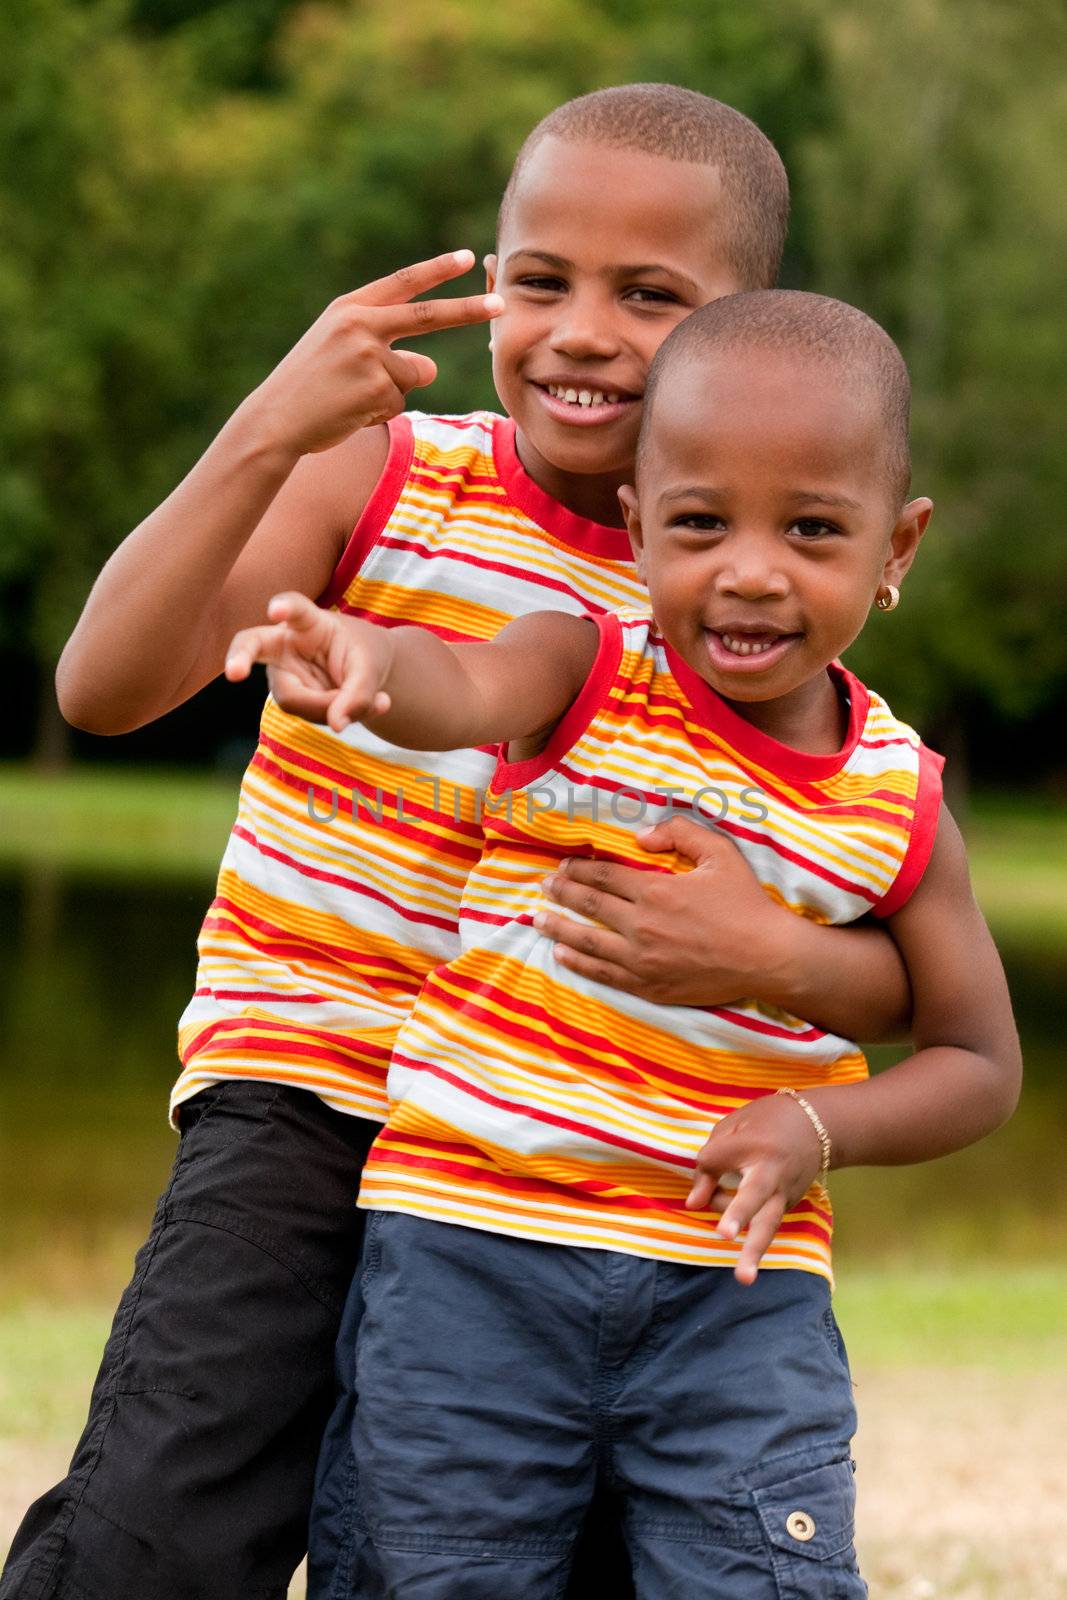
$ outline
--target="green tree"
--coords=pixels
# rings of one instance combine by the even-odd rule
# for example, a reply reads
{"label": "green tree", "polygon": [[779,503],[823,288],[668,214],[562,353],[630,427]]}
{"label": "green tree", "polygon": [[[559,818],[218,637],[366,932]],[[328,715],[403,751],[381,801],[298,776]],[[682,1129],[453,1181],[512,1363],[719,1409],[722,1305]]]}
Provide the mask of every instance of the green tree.
{"label": "green tree", "polygon": [[0,13],[0,364],[5,402],[0,418],[0,517],[4,531],[1,577],[23,606],[7,605],[0,621],[7,641],[23,641],[44,662],[54,661],[90,579],[121,529],[137,518],[147,497],[171,478],[174,442],[190,424],[185,301],[180,293],[164,297],[163,284],[181,284],[198,206],[196,186],[180,160],[177,141],[181,88],[175,71],[163,75],[122,29],[123,14],[117,5],[69,5],[60,0],[12,0]]}
{"label": "green tree", "polygon": [[1062,152],[1067,144],[1067,12],[1054,0],[1005,7],[996,0],[908,0],[871,13],[845,4],[823,7],[831,114],[807,139],[797,166],[801,204],[808,210],[814,286],[854,301],[878,316],[900,341],[913,375],[915,486],[936,499],[935,517],[899,614],[872,622],[855,653],[859,665],[911,712],[952,740],[964,719],[977,737],[985,713],[1025,719],[1067,693],[1067,638],[1061,620],[1067,593],[1067,546],[1058,528],[1067,488],[1067,461],[1056,437],[1067,397],[1063,356],[1062,263],[1067,253],[1067,213],[1062,194]]}

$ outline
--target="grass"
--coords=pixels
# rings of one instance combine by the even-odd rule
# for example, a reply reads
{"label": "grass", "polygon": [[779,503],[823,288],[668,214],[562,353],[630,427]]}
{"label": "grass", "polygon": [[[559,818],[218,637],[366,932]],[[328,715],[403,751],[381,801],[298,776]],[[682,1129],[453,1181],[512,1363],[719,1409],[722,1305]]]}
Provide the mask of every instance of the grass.
{"label": "grass", "polygon": [[1067,952],[1067,806],[1025,797],[993,795],[976,797],[965,827],[975,889],[986,915],[1000,939],[1024,941],[1029,948],[1045,943]]}
{"label": "grass", "polygon": [[56,775],[8,764],[0,766],[0,865],[42,865],[106,875],[210,880],[216,869],[236,812],[238,785],[235,777],[167,769],[143,770],[84,766]]}
{"label": "grass", "polygon": [[928,1264],[860,1271],[839,1268],[834,1307],[855,1367],[866,1369],[951,1366],[1021,1373],[1061,1370],[1067,1365],[1067,1268],[1032,1266],[997,1267],[954,1263],[940,1270]]}

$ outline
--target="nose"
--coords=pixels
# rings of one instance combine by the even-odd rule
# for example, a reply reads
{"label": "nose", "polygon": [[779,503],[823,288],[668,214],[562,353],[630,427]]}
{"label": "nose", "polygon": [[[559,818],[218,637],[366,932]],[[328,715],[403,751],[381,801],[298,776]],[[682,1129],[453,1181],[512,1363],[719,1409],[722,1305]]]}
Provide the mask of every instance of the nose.
{"label": "nose", "polygon": [[554,351],[573,359],[609,359],[618,353],[620,342],[610,299],[591,293],[572,292],[560,308],[559,316],[554,326],[550,342]]}
{"label": "nose", "polygon": [[716,586],[720,594],[734,597],[749,602],[787,598],[790,589],[789,580],[780,563],[781,548],[776,539],[767,540],[735,534],[721,549],[723,560],[718,572]]}

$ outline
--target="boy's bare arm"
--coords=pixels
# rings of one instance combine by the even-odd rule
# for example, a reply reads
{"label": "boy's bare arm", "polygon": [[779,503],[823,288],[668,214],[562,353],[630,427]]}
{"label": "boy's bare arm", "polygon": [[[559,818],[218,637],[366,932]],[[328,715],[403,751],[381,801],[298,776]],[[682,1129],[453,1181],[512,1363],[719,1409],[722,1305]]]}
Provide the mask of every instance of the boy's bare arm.
{"label": "boy's bare arm", "polygon": [[905,1037],[910,1031],[910,990],[905,962],[892,938],[881,927],[824,927],[781,907],[763,891],[741,853],[726,836],[678,816],[647,831],[640,841],[651,852],[675,851],[693,863],[693,871],[666,875],[583,858],[571,859],[545,883],[546,893],[562,907],[596,920],[598,927],[549,911],[539,921],[542,931],[557,942],[556,957],[562,965],[609,985],[664,1004],[719,1005],[754,996],[843,1037],[875,1040]]}
{"label": "boy's bare arm", "polygon": [[[924,1161],[965,1147],[999,1127],[1015,1110],[1023,1064],[1000,959],[971,892],[964,847],[955,823],[943,807],[935,847],[923,879],[908,903],[891,920],[894,935],[907,963],[914,1000],[914,1055],[863,1083],[805,1090],[805,1097],[831,1137],[831,1166],[892,1165]],[[821,1149],[814,1125],[801,1105],[773,1094],[747,1106],[717,1124],[698,1159],[690,1207],[725,1208],[718,1229],[730,1238],[748,1229],[736,1275],[749,1282],[786,1209],[800,1199],[820,1169]],[[733,1199],[718,1184],[725,1172],[740,1172],[741,1182]]]}
{"label": "boy's bare arm", "polygon": [[911,975],[914,1055],[859,1086],[815,1092],[814,1100],[827,1096],[826,1113],[834,1125],[835,1165],[889,1165],[922,1161],[963,1148],[990,1133],[1013,1113],[1021,1087],[1022,1058],[1002,963],[972,891],[964,843],[952,816],[942,807],[937,840],[924,877],[907,904],[888,921]]}
{"label": "boy's bare arm", "polygon": [[384,421],[402,411],[406,393],[436,376],[435,363],[417,352],[392,349],[393,341],[431,330],[483,321],[496,313],[496,296],[410,302],[412,298],[470,269],[472,253],[458,252],[410,267],[333,302],[268,378],[244,401],[185,480],[122,544],[103,569],[61,659],[56,678],[61,709],[71,722],[95,732],[119,733],[141,725],[179,704],[221,671],[226,646],[236,630],[263,615],[269,597],[285,584],[311,595],[321,594],[384,465],[388,444]]}
{"label": "boy's bare arm", "polygon": [[301,594],[277,595],[268,608],[270,623],[238,632],[226,654],[225,671],[232,682],[246,677],[256,661],[273,667],[274,694],[284,709],[294,709],[341,732],[351,722],[360,720],[384,738],[407,749],[448,750],[548,735],[582,689],[597,655],[598,631],[588,619],[552,612],[532,613],[512,621],[493,641],[451,643],[420,627],[385,628],[318,607]]}

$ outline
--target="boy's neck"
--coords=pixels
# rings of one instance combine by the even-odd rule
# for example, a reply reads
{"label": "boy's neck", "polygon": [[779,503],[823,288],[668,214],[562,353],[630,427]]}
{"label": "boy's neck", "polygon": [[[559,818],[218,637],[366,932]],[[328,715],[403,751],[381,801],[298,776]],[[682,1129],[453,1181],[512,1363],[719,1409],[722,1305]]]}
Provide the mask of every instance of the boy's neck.
{"label": "boy's neck", "polygon": [[827,669],[786,695],[763,701],[726,701],[735,713],[760,731],[780,743],[803,753],[815,755],[833,755],[842,749],[848,734],[850,715],[844,684]]}
{"label": "boy's neck", "polygon": [[634,476],[632,472],[606,475],[567,473],[556,468],[536,451],[516,427],[515,446],[519,461],[528,475],[540,489],[571,513],[603,526],[620,528],[625,525],[617,490]]}

